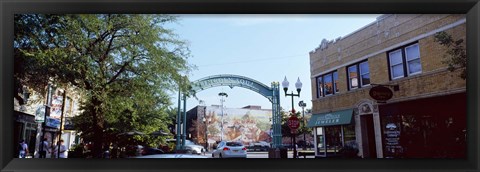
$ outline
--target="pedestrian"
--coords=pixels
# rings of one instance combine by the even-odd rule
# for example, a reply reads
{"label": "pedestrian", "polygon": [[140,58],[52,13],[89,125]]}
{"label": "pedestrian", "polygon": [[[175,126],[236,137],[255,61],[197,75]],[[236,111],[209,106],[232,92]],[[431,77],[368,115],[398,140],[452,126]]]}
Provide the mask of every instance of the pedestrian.
{"label": "pedestrian", "polygon": [[23,139],[19,142],[19,158],[26,158],[26,156],[28,153],[28,146]]}
{"label": "pedestrian", "polygon": [[[67,151],[66,147],[63,143],[65,142],[63,141],[65,140],[61,139],[58,144],[59,145],[55,146],[54,154],[57,154],[57,156],[55,157],[62,158],[67,158],[67,154],[66,150]],[[57,148],[61,147],[60,148],[60,149]],[[59,152],[61,154],[58,154]]]}
{"label": "pedestrian", "polygon": [[46,158],[47,151],[49,153],[50,153],[49,148],[49,143],[47,142],[47,138],[43,138],[42,141],[39,153],[40,154],[39,158]]}

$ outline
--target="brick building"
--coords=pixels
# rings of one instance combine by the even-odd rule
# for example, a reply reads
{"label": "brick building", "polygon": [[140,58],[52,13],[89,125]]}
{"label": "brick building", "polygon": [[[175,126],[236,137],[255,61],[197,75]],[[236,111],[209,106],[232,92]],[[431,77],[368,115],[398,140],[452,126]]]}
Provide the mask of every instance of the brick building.
{"label": "brick building", "polygon": [[[58,88],[53,88],[50,93],[50,112],[48,116],[44,118],[45,112],[45,103],[47,100],[46,96],[41,96],[39,92],[36,92],[32,89],[25,88],[25,93],[24,100],[29,100],[23,105],[19,104],[18,100],[14,99],[14,112],[15,118],[14,125],[13,142],[18,143],[21,139],[25,140],[29,147],[30,156],[39,157],[41,138],[46,138],[50,145],[57,142],[61,137],[65,142],[64,144],[68,150],[73,144],[78,144],[80,140],[79,134],[74,130],[71,119],[75,116],[77,116],[82,112],[79,108],[81,100],[81,94],[73,88],[69,88],[66,95],[65,108],[63,111],[63,127],[60,123],[61,121],[63,98],[63,93],[64,89]],[[48,121],[43,129],[42,123],[44,119]],[[46,157],[51,157],[49,152]]]}
{"label": "brick building", "polygon": [[[310,52],[313,115],[307,126],[315,128],[317,156],[328,156],[340,153],[340,149],[346,145],[356,143],[359,149],[358,155],[365,158],[440,158],[449,157],[453,158],[466,157],[466,81],[459,77],[459,72],[451,72],[447,70],[448,65],[443,63],[446,49],[434,40],[434,34],[443,30],[452,35],[454,39],[466,39],[466,20],[465,15],[442,14],[433,15],[423,14],[391,14],[378,16],[377,20],[348,35],[331,41],[323,40],[318,48]],[[369,90],[376,85],[386,85],[393,93],[393,97],[385,103],[380,103],[370,97]]]}

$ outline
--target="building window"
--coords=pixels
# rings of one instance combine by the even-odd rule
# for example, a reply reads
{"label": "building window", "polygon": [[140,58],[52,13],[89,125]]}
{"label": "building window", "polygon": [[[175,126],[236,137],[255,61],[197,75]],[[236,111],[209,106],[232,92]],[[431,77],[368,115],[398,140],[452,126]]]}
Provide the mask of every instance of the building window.
{"label": "building window", "polygon": [[416,44],[406,46],[395,50],[388,53],[390,74],[390,78],[393,79],[391,80],[401,78],[416,74],[421,73],[422,69],[421,68],[420,54],[419,47],[418,43],[414,43]]}
{"label": "building window", "polygon": [[338,85],[338,72],[336,71],[334,72],[333,73],[333,77],[334,83],[335,93],[338,93],[339,92]]}
{"label": "building window", "polygon": [[389,54],[390,60],[389,58],[390,62],[391,78],[394,79],[400,78],[404,77],[403,62],[402,58],[402,54],[401,50],[397,50],[397,51],[392,52]]}
{"label": "building window", "polygon": [[317,98],[322,97],[323,97],[324,93],[323,95],[323,78],[321,77],[317,77],[317,89],[318,87],[317,92]]}
{"label": "building window", "polygon": [[337,86],[338,82],[338,72],[336,71],[332,72],[331,72],[318,77],[317,78],[317,98],[318,98],[334,94],[339,92],[339,90]]}
{"label": "building window", "polygon": [[405,48],[406,53],[406,57],[407,67],[409,75],[414,74],[420,73],[421,72],[421,68],[420,55],[418,43],[413,45],[412,45]]}
{"label": "building window", "polygon": [[349,85],[349,90],[358,88],[358,77],[357,66],[355,65],[353,66],[348,67],[348,71]]}
{"label": "building window", "polygon": [[324,78],[324,85],[325,95],[329,95],[333,94],[333,82],[332,73],[331,73],[324,75],[323,80]]}
{"label": "building window", "polygon": [[366,61],[364,62],[363,62],[359,64],[360,74],[360,84],[361,86],[368,85],[370,84],[370,80],[369,69],[368,62]]}
{"label": "building window", "polygon": [[348,80],[349,90],[355,89],[360,87],[365,86],[370,84],[370,77],[368,61],[364,61],[347,67],[347,74]]}

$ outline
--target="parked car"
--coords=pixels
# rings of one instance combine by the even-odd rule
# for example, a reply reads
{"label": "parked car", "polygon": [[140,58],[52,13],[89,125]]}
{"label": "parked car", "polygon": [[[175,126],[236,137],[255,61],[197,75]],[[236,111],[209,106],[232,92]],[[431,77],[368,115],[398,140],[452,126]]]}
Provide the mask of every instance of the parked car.
{"label": "parked car", "polygon": [[[204,146],[196,144],[190,140],[185,140],[185,148],[188,153],[195,154],[199,154],[199,155],[205,152],[206,148],[205,150]],[[167,139],[167,145],[172,144],[173,144],[173,147],[176,143],[176,139]],[[162,149],[170,149],[168,148],[162,147],[164,148]],[[174,151],[166,151],[170,153]],[[173,150],[175,150],[174,148]]]}
{"label": "parked car", "polygon": [[247,156],[247,149],[243,144],[239,142],[227,141],[223,141],[221,142],[220,142],[213,152],[212,155],[213,158],[246,158]]}
{"label": "parked car", "polygon": [[200,155],[184,154],[157,154],[155,155],[149,155],[143,156],[131,157],[134,158],[208,158],[205,156]]}
{"label": "parked car", "polygon": [[187,151],[188,152],[194,154],[199,154],[199,155],[205,152],[205,150],[204,146],[198,145],[193,142],[189,140],[185,140],[185,147]]}
{"label": "parked car", "polygon": [[142,154],[143,155],[151,155],[160,154],[164,154],[164,151],[160,149],[149,147],[147,147],[143,149]]}
{"label": "parked car", "polygon": [[144,148],[142,145],[130,145],[126,147],[126,152],[127,156],[141,156]]}
{"label": "parked car", "polygon": [[260,150],[261,151],[267,151],[268,149],[269,147],[270,149],[270,143],[264,141],[260,141],[258,142],[250,143],[248,148],[254,151]]}

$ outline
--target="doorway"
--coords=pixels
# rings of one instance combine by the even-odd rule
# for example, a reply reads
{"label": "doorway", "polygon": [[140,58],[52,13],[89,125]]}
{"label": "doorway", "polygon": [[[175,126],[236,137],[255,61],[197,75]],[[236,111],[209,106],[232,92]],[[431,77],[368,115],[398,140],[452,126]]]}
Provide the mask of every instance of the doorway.
{"label": "doorway", "polygon": [[361,121],[361,131],[362,141],[363,157],[366,158],[377,158],[376,146],[375,139],[374,125],[373,120],[373,116],[372,114],[368,114],[366,115],[361,115],[360,119]]}

